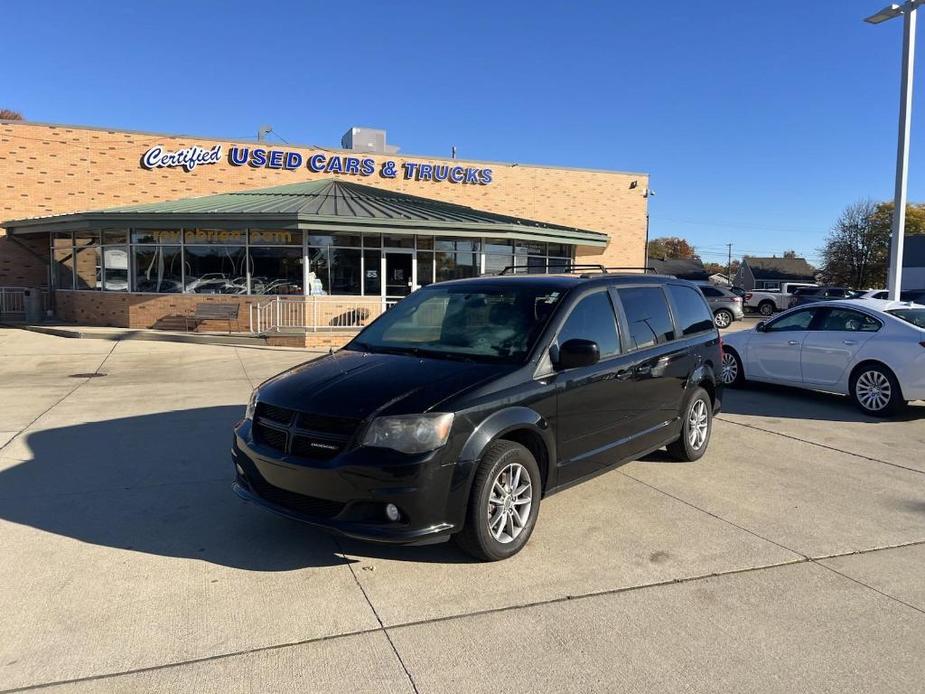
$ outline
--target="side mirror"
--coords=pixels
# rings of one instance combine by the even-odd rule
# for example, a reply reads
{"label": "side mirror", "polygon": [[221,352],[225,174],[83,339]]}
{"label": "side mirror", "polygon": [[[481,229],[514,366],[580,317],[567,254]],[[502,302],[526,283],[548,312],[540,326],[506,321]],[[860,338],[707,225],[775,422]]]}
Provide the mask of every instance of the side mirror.
{"label": "side mirror", "polygon": [[570,339],[559,347],[558,364],[558,368],[563,370],[594,365],[600,360],[600,354],[598,345],[594,341],[583,339]]}
{"label": "side mirror", "polygon": [[764,332],[766,327],[766,321],[760,321],[756,326],[755,328],[756,332]]}

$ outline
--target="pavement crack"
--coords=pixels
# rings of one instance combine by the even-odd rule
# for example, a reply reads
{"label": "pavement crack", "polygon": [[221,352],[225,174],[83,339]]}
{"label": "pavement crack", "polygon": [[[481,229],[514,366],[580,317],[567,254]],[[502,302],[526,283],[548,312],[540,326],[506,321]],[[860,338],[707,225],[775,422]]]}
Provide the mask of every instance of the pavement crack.
{"label": "pavement crack", "polygon": [[716,419],[722,422],[751,429],[778,436],[805,444],[822,448],[831,451],[851,456],[865,460],[905,470],[919,474],[925,475],[925,471],[897,463],[882,460],[855,452],[845,450],[829,445],[768,429],[754,425],[727,419],[718,415]]}
{"label": "pavement crack", "polygon": [[394,654],[402,668],[415,694],[420,693],[412,675],[393,641],[388,629],[385,626],[367,592],[360,581],[353,567],[353,563],[349,561],[338,538],[334,537],[334,541],[357,586],[364,597],[379,625],[379,629],[385,636]]}
{"label": "pavement crack", "polygon": [[708,510],[679,497],[633,476],[621,469],[617,471],[626,477],[655,491],[690,507],[720,521],[749,534],[755,537],[792,553],[800,557],[804,560],[812,560],[809,556],[792,548],[775,541],[756,532]]}
{"label": "pavement crack", "polygon": [[[60,398],[39,414],[21,429],[5,443],[0,448],[0,456],[2,456],[2,451],[15,441],[19,439],[22,434],[26,432],[38,421],[52,410],[62,403],[91,379],[91,377],[84,378]],[[119,344],[119,342],[114,342],[112,347],[92,373],[99,373],[100,370]]]}

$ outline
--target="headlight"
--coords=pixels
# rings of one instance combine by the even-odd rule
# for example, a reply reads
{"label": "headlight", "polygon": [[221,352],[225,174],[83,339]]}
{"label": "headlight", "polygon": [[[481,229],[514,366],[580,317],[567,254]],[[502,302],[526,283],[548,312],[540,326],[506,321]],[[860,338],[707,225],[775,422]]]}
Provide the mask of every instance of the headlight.
{"label": "headlight", "polygon": [[441,414],[428,414],[382,417],[374,419],[368,428],[363,439],[362,445],[388,448],[410,454],[426,452],[441,447],[446,443],[454,418],[451,412]]}
{"label": "headlight", "polygon": [[257,402],[258,390],[254,389],[251,395],[248,403],[246,407],[245,415],[245,419],[249,420],[253,419]]}

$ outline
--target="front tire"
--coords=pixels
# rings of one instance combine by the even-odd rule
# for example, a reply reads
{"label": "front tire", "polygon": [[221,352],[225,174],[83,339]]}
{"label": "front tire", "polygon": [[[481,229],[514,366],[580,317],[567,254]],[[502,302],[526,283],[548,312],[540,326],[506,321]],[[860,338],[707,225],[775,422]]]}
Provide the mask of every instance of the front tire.
{"label": "front tire", "polygon": [[703,456],[707,449],[712,431],[712,403],[708,393],[702,388],[698,387],[690,395],[682,412],[682,428],[680,437],[666,447],[669,455],[674,460],[684,462],[694,462]]}
{"label": "front tire", "polygon": [[730,311],[724,309],[720,309],[715,313],[714,320],[716,327],[722,329],[727,328],[732,324],[734,317]]}
{"label": "front tire", "polygon": [[496,561],[510,557],[520,551],[527,542],[535,526],[539,509],[542,484],[539,466],[530,451],[520,444],[505,440],[498,440],[489,445],[476,472],[470,496],[466,524],[455,537],[457,545],[467,553],[482,561]]}
{"label": "front tire", "polygon": [[876,417],[886,417],[897,413],[906,403],[903,399],[899,383],[892,371],[887,367],[877,364],[869,364],[857,369],[852,375],[850,382],[850,394],[857,407],[865,414]]}
{"label": "front tire", "polygon": [[774,303],[766,300],[760,303],[758,307],[758,310],[761,315],[766,317],[770,316],[774,313],[775,307]]}
{"label": "front tire", "polygon": [[734,387],[741,387],[745,385],[744,368],[740,357],[733,349],[723,349],[720,373],[720,379],[725,386]]}

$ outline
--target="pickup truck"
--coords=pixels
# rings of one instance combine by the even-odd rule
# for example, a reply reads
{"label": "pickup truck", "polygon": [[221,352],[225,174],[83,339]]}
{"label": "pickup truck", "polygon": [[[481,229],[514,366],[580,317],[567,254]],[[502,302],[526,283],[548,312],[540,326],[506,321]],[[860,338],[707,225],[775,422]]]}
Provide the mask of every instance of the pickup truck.
{"label": "pickup truck", "polygon": [[810,283],[783,282],[780,290],[753,290],[746,293],[744,299],[744,309],[755,311],[764,316],[769,316],[778,311],[786,310],[789,306],[793,291],[798,288],[807,287],[813,287],[818,285]]}

